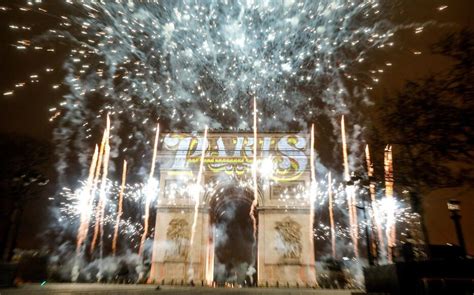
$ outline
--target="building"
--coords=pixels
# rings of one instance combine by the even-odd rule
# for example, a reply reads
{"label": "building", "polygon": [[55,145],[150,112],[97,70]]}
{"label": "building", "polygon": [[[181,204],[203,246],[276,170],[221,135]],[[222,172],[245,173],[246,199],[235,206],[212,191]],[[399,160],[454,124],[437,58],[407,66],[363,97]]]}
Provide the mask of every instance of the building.
{"label": "building", "polygon": [[[253,172],[253,145],[254,139],[252,133],[216,133],[208,135],[205,141],[203,134],[165,134],[157,159],[160,167],[158,203],[150,278],[152,282],[169,284],[192,281],[196,283],[212,284],[215,274],[214,266],[215,260],[216,224],[230,203],[235,202],[246,205],[250,209],[255,197],[259,200],[255,212],[256,221],[255,258],[255,266],[259,286],[291,285],[312,286],[316,284],[313,234],[310,201],[311,194],[310,155],[310,139],[308,134],[259,133],[257,143],[257,180],[258,188],[255,196]],[[202,162],[201,177],[197,176]],[[202,159],[202,149],[206,149]]]}

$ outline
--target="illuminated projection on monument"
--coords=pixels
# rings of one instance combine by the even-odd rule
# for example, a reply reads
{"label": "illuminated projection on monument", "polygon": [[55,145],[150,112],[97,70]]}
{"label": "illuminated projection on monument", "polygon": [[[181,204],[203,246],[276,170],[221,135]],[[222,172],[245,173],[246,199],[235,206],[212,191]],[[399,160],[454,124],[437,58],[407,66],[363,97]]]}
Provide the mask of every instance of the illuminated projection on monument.
{"label": "illuminated projection on monument", "polygon": [[[270,135],[260,135],[258,139],[257,154],[259,165],[272,171],[270,178],[277,182],[297,180],[308,167],[308,155],[306,154],[308,142],[306,136],[296,134],[286,135]],[[249,135],[221,134],[207,137],[204,163],[207,171],[232,175],[242,175],[249,171],[253,163],[253,137]],[[160,168],[172,174],[186,174],[193,170],[197,169],[202,153],[204,141],[203,137],[187,134],[167,134],[164,139],[162,151],[166,156],[162,155],[163,162]]]}

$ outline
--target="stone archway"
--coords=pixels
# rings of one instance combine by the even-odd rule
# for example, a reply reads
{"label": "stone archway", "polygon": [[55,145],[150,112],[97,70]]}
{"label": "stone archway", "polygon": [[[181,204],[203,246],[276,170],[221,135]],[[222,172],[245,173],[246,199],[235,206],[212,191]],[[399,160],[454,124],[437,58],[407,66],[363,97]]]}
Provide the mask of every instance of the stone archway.
{"label": "stone archway", "polygon": [[[202,137],[179,134],[165,136],[164,145],[165,151],[159,157],[161,171],[152,259],[149,281],[167,284],[187,283],[192,279],[195,284],[211,284],[214,279],[215,245],[213,211],[229,202],[233,202],[232,197],[239,194],[228,194],[230,198],[221,203],[212,203],[216,191],[235,188],[242,183],[238,178],[250,177],[252,138],[245,134],[221,134],[208,135],[211,147],[206,154],[204,171],[201,186],[216,182],[218,186],[199,195],[188,195],[200,192],[192,190],[197,172],[202,141]],[[258,177],[258,186],[257,273],[259,286],[275,286],[279,285],[302,286],[316,286],[314,247],[309,201],[310,175],[308,160],[308,141],[304,135],[292,134],[259,134],[257,162],[272,156],[276,163],[275,177],[261,172]],[[190,228],[194,221],[195,199],[199,201],[192,248],[190,241]],[[245,182],[244,189],[253,193],[252,180]],[[181,186],[188,188],[182,191]],[[247,197],[243,201],[251,199]]]}
{"label": "stone archway", "polygon": [[218,285],[227,282],[249,285],[253,285],[257,280],[256,268],[257,262],[257,245],[258,241],[254,240],[253,233],[253,224],[249,215],[250,209],[253,199],[253,192],[247,187],[241,187],[235,183],[230,183],[220,187],[209,199],[209,209],[212,241],[212,247],[214,260],[213,271],[213,279]]}

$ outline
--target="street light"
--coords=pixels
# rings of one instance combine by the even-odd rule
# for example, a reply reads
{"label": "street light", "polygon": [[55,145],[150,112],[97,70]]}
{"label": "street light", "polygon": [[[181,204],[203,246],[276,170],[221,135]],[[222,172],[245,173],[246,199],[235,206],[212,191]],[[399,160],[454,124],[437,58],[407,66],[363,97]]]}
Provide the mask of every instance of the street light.
{"label": "street light", "polygon": [[459,246],[461,247],[462,255],[464,257],[466,257],[467,252],[463,235],[460,221],[461,219],[460,211],[461,211],[460,201],[455,199],[450,199],[447,203],[448,210],[450,211],[451,215],[452,216],[450,216],[454,223]]}

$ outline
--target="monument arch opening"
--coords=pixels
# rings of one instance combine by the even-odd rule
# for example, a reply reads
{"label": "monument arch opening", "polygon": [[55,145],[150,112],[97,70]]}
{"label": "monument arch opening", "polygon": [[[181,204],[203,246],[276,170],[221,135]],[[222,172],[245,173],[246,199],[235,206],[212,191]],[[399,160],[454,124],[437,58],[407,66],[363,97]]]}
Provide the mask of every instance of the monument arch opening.
{"label": "monument arch opening", "polygon": [[249,188],[241,187],[234,183],[218,190],[212,197],[210,201],[211,226],[213,230],[214,252],[214,270],[213,279],[219,285],[226,283],[235,283],[245,285],[251,285],[256,282],[257,242],[253,236],[253,223],[249,217],[249,213],[253,198],[253,193]]}

